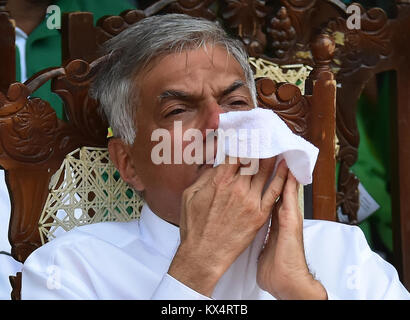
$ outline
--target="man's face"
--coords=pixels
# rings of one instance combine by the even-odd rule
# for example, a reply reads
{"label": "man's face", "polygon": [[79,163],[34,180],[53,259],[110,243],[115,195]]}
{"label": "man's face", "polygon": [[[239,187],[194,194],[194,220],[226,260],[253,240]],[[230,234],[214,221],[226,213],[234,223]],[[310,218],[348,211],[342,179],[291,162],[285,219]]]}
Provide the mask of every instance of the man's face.
{"label": "man's face", "polygon": [[[182,135],[189,129],[198,129],[202,134],[204,150],[206,138],[207,129],[216,130],[219,124],[219,114],[230,111],[251,109],[253,105],[249,89],[246,84],[245,75],[239,63],[222,48],[208,46],[207,52],[203,49],[192,50],[168,55],[155,61],[138,76],[139,86],[139,103],[137,107],[136,122],[137,132],[135,141],[130,150],[131,156],[140,184],[138,188],[144,190],[144,197],[151,209],[165,219],[178,224],[182,193],[189,186],[208,168],[213,165],[193,164],[175,164],[174,144],[180,144],[182,152],[192,141],[181,141],[181,136],[174,130],[175,122],[180,122],[182,129]],[[160,127],[169,131],[172,145],[171,164],[154,164],[151,157],[152,148],[160,142],[151,140],[152,132]],[[204,151],[204,162],[206,156]]]}

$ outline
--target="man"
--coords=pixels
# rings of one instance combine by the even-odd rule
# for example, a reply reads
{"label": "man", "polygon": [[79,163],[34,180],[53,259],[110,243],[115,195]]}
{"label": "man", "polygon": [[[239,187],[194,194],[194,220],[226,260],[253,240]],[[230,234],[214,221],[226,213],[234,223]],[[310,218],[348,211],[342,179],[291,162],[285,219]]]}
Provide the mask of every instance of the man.
{"label": "man", "polygon": [[[106,15],[117,15],[126,10],[135,8],[135,2],[127,0],[114,1],[108,0],[15,0],[8,0],[6,6],[6,10],[8,10],[12,19],[14,19],[16,24],[16,52],[17,56],[16,60],[17,64],[16,69],[17,81],[23,82],[38,72],[47,68],[61,66],[61,27],[55,22],[66,12],[74,12],[79,11],[88,12],[92,12],[94,16],[94,23],[100,18]],[[37,90],[33,95],[47,101],[55,110],[59,119],[64,119],[64,115],[61,101],[58,96],[51,91],[51,83],[49,82]],[[57,7],[61,12],[56,11]]]}
{"label": "man", "polygon": [[[106,44],[107,60],[102,64],[93,86],[93,94],[100,102],[115,135],[109,142],[110,155],[123,180],[142,193],[146,202],[139,221],[127,223],[104,223],[80,227],[52,241],[34,252],[24,264],[22,280],[22,299],[58,298],[63,299],[252,299],[410,298],[408,293],[399,281],[395,269],[370,250],[358,228],[322,221],[303,221],[297,205],[297,182],[282,160],[278,166],[271,182],[267,183],[274,169],[275,158],[260,160],[258,173],[251,175],[240,175],[240,161],[227,161],[215,168],[205,164],[176,164],[175,154],[171,164],[154,164],[151,157],[156,143],[151,137],[155,130],[164,129],[171,134],[172,150],[176,145],[185,151],[189,142],[176,139],[175,122],[181,123],[183,132],[193,129],[201,131],[205,145],[208,130],[217,130],[221,114],[230,111],[248,110],[255,107],[255,87],[245,51],[239,41],[229,38],[221,28],[211,22],[182,15],[166,15],[147,18],[124,31]],[[272,212],[271,228],[263,250],[258,246],[265,238],[265,226]]]}

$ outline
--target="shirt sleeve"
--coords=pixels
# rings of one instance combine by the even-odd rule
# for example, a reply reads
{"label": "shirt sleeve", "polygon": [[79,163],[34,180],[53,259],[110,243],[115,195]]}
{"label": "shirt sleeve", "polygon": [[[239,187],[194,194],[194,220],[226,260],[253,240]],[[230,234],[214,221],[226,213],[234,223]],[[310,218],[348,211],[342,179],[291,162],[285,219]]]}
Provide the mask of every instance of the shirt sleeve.
{"label": "shirt sleeve", "polygon": [[157,288],[151,298],[153,300],[168,300],[172,299],[173,300],[212,300],[212,299],[197,292],[182,283],[171,276],[167,273],[165,274]]}
{"label": "shirt sleeve", "polygon": [[[311,267],[316,279],[320,281],[325,288],[327,292],[329,300],[353,300],[393,300],[410,299],[410,295],[401,282],[395,267],[382,258],[370,248],[363,233],[359,227],[327,222],[314,224],[314,228],[318,228],[310,238],[306,239],[311,249],[307,254],[308,265]],[[322,239],[327,239],[327,241],[322,241]]]}
{"label": "shirt sleeve", "polygon": [[371,251],[371,252],[366,260],[358,271],[359,276],[357,281],[354,284],[356,289],[360,291],[363,290],[362,296],[360,298],[372,299],[395,300],[410,300],[410,294],[401,282],[396,269],[389,263],[383,259],[375,252]]}
{"label": "shirt sleeve", "polygon": [[351,265],[348,273],[350,278],[347,282],[347,289],[351,291],[356,291],[357,297],[359,299],[372,299],[395,300],[410,299],[410,294],[401,282],[397,270],[388,262],[370,248],[363,233],[359,227],[355,227],[357,245],[359,249],[358,252],[357,265]]}
{"label": "shirt sleeve", "polygon": [[[92,288],[90,281],[84,272],[83,277],[79,277],[79,273],[70,272],[69,268],[63,268],[59,261],[56,261],[54,255],[49,255],[46,250],[35,250],[29,257],[23,265],[22,274],[22,281],[21,296],[22,300],[89,300],[98,299],[98,297],[91,288]],[[65,260],[70,261],[70,255]]]}
{"label": "shirt sleeve", "polygon": [[327,291],[327,296],[328,300],[340,300],[340,298],[332,292],[328,290],[325,287],[326,293]]}
{"label": "shirt sleeve", "polygon": [[[22,281],[21,296],[22,300],[93,300],[106,298],[100,294],[106,291],[100,287],[101,282],[97,276],[97,269],[93,263],[88,259],[98,248],[93,239],[85,234],[79,233],[74,233],[74,237],[67,233],[58,238],[47,243],[36,250],[28,257],[23,265],[22,272]],[[110,268],[106,260],[100,260],[99,263],[105,267]],[[108,250],[106,246],[102,248]],[[110,273],[109,268],[106,273]]]}

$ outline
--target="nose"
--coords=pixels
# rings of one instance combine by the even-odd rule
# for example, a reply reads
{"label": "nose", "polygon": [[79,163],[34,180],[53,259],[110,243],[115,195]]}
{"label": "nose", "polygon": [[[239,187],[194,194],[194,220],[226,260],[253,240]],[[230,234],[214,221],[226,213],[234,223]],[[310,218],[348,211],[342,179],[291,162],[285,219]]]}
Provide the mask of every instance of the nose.
{"label": "nose", "polygon": [[215,101],[214,101],[207,104],[205,110],[204,118],[204,122],[202,128],[203,130],[210,129],[215,130],[218,128],[219,124],[219,115],[222,113],[227,112]]}
{"label": "nose", "polygon": [[203,109],[203,120],[201,124],[201,129],[203,136],[204,140],[203,140],[206,152],[205,157],[205,163],[209,164],[213,163],[216,156],[217,150],[217,138],[215,134],[219,126],[219,114],[226,112],[216,101],[212,101],[205,105]]}

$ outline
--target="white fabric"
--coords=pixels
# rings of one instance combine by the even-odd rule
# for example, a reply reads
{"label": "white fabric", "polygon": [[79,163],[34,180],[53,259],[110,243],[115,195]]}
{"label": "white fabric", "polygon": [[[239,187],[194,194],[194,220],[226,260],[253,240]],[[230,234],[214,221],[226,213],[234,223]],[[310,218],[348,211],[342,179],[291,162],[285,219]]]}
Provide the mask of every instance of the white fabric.
{"label": "white fabric", "polygon": [[278,164],[283,157],[285,159],[289,169],[300,183],[304,185],[312,183],[312,174],[319,150],[313,145],[301,137],[294,134],[282,120],[272,110],[258,108],[247,111],[238,111],[221,113],[218,130],[222,130],[222,134],[218,131],[217,153],[214,166],[218,165],[224,160],[226,155],[234,157],[253,159],[261,159],[270,158],[279,155],[276,163]]}
{"label": "white fabric", "polygon": [[0,251],[5,251],[9,253],[11,248],[8,238],[8,229],[10,217],[11,208],[10,204],[10,200],[7,186],[5,180],[5,171],[1,169],[0,172]]}
{"label": "white fabric", "polygon": [[[179,229],[158,217],[145,204],[139,221],[123,222],[107,222],[79,227],[46,244],[30,255],[23,267],[22,299],[208,299],[168,275],[167,271],[179,244]],[[357,227],[338,223],[315,220],[304,220],[304,241],[306,258],[311,271],[327,290],[330,299],[410,299],[410,295],[399,281],[396,270],[369,248],[361,230]],[[256,259],[260,251],[259,241],[254,241],[250,247],[244,251],[222,277],[215,288],[212,299],[275,299],[270,294],[260,289],[256,283]],[[263,237],[265,230],[261,230],[257,237]]]}
{"label": "white fabric", "polygon": [[21,271],[22,264],[18,262],[12,257],[5,254],[0,254],[0,271],[1,275],[0,280],[0,300],[11,300],[11,291],[12,289],[9,280],[9,275],[16,275],[16,273]]}
{"label": "white fabric", "polygon": [[20,73],[21,77],[20,82],[23,83],[27,80],[26,56],[26,44],[28,36],[27,35],[23,30],[16,26],[15,29],[15,37],[16,35],[15,41],[15,45],[18,47],[20,59],[19,64],[20,62]]}
{"label": "white fabric", "polygon": [[[10,253],[11,247],[8,238],[8,230],[10,215],[10,201],[7,187],[5,181],[4,170],[0,170],[0,250],[6,253]],[[6,254],[2,253],[0,256],[0,299],[11,299],[11,287],[9,281],[9,276],[14,275],[18,272],[21,271],[22,265],[21,263],[16,261],[10,256]]]}

